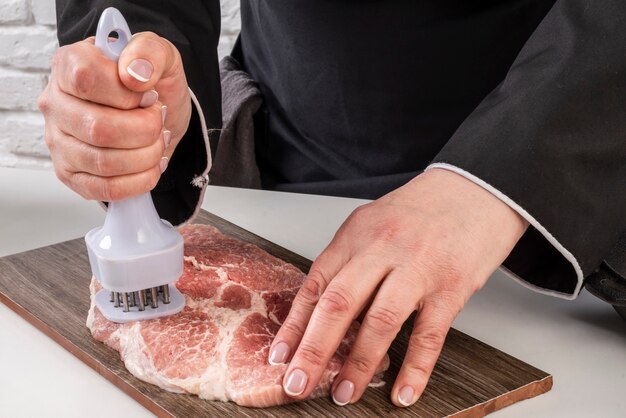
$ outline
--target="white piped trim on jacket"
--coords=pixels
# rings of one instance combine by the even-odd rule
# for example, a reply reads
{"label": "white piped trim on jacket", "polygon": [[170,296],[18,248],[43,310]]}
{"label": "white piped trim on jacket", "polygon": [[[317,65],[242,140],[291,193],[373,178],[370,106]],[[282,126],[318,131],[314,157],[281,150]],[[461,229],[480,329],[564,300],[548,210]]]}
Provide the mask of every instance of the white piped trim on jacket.
{"label": "white piped trim on jacket", "polygon": [[193,91],[189,87],[189,92],[193,103],[197,111],[200,120],[203,137],[207,154],[207,165],[205,171],[197,175],[191,180],[191,184],[201,189],[199,198],[195,208],[192,214],[182,225],[189,223],[200,211],[206,189],[209,182],[208,174],[212,166],[212,157],[207,127],[203,112],[199,102]]}
{"label": "white piped trim on jacket", "polygon": [[566,260],[572,264],[577,277],[577,284],[573,294],[565,293],[549,289],[542,288],[526,281],[509,270],[505,267],[500,267],[514,278],[520,284],[534,291],[548,295],[568,300],[574,300],[578,295],[582,287],[584,278],[580,265],[573,254],[566,249],[552,234],[531,215],[524,209],[506,195],[484,181],[470,173],[460,168],[450,164],[444,163],[435,163],[428,166],[424,171],[435,168],[443,169],[454,172],[460,175],[485,189],[510,207],[526,220],[538,231],[542,234],[547,241],[557,249]]}

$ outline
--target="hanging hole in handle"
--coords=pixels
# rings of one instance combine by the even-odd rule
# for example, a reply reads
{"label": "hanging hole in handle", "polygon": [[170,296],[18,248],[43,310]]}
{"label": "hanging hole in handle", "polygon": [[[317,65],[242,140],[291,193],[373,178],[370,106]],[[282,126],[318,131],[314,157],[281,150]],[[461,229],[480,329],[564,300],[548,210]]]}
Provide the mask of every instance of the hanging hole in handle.
{"label": "hanging hole in handle", "polygon": [[[95,44],[109,59],[117,61],[124,48],[129,42],[132,35],[127,23],[121,13],[113,7],[109,7],[103,11],[98,22]],[[114,37],[116,33],[117,39]]]}
{"label": "hanging hole in handle", "polygon": [[128,44],[129,40],[125,34],[123,30],[113,30],[108,33],[107,47],[118,56],[120,55],[127,44]]}

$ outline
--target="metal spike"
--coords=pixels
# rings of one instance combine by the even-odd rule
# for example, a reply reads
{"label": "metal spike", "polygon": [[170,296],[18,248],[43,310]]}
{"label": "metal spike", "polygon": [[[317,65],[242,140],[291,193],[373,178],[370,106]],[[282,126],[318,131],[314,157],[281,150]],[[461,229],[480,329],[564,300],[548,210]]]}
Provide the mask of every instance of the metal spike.
{"label": "metal spike", "polygon": [[151,303],[152,308],[157,308],[158,306],[158,288],[156,287],[154,287],[150,289],[151,295],[152,300]]}
{"label": "metal spike", "polygon": [[144,311],[145,309],[145,291],[143,290],[137,292],[137,296],[138,308],[139,311]]}
{"label": "metal spike", "polygon": [[130,301],[129,305],[132,307],[136,306],[136,303],[135,292],[131,292],[129,295]]}
{"label": "metal spike", "polygon": [[115,296],[115,292],[110,292],[110,302],[114,302]]}
{"label": "metal spike", "polygon": [[128,293],[124,292],[122,293],[123,303],[123,311],[125,312],[129,312],[129,302]]}
{"label": "metal spike", "polygon": [[114,308],[115,307],[120,307],[120,294],[119,292],[115,292]]}
{"label": "metal spike", "polygon": [[170,296],[169,287],[167,284],[162,286],[163,296],[163,303],[165,304],[169,304],[170,302]]}

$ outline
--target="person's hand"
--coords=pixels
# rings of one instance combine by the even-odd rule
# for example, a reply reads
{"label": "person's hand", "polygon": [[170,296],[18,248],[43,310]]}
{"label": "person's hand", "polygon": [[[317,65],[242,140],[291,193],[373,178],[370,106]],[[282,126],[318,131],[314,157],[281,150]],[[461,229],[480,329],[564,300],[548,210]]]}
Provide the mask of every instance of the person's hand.
{"label": "person's hand", "polygon": [[94,37],[58,49],[52,59],[50,81],[38,100],[39,108],[45,117],[45,138],[57,176],[68,186],[86,199],[113,201],[144,193],[155,187],[175,148],[187,129],[191,114],[191,101],[180,55],[174,45],[153,33],[147,32],[135,35],[122,53],[118,63],[111,61],[94,46]]}
{"label": "person's hand", "polygon": [[392,402],[398,406],[408,406],[417,400],[425,388],[452,322],[469,298],[484,285],[488,278],[503,261],[527,228],[527,222],[504,203],[479,186],[457,174],[440,169],[431,169],[404,186],[373,202],[357,208],[340,228],[329,245],[316,259],[305,282],[296,297],[288,316],[274,339],[270,352],[270,364],[290,362],[283,381],[284,392],[296,399],[304,399],[310,395],[353,320],[363,313],[364,318],[354,345],[332,387],[334,401],[341,405],[355,402],[360,398],[404,322],[414,310],[417,314],[407,352],[391,393]]}

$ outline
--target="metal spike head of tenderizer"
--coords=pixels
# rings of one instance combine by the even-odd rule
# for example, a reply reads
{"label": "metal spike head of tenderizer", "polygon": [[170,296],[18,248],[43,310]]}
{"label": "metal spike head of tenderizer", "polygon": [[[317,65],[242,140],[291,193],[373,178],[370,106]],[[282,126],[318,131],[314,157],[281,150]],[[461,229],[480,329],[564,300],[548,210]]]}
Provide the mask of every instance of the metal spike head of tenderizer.
{"label": "metal spike head of tenderizer", "polygon": [[[107,319],[119,323],[156,318],[180,312],[186,303],[183,296],[172,283],[180,277],[183,271],[183,239],[175,227],[160,218],[154,206],[150,193],[146,193],[139,196],[109,203],[104,225],[88,232],[85,237],[92,272],[103,287],[95,296],[95,304]],[[108,8],[103,13],[99,22],[96,37],[96,46],[109,58],[116,61],[131,37],[128,25],[119,11],[113,8]],[[108,38],[111,32],[117,32],[119,38],[114,41]]]}

